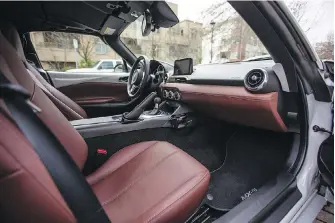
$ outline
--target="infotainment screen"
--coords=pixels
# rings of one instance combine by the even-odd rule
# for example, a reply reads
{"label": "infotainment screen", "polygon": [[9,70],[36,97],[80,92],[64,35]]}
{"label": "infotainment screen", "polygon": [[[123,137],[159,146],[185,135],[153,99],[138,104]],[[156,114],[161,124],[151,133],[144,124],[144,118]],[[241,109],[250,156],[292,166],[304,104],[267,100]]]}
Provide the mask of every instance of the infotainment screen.
{"label": "infotainment screen", "polygon": [[193,59],[191,58],[184,58],[186,59],[175,60],[174,65],[174,71],[173,75],[191,75],[193,71]]}

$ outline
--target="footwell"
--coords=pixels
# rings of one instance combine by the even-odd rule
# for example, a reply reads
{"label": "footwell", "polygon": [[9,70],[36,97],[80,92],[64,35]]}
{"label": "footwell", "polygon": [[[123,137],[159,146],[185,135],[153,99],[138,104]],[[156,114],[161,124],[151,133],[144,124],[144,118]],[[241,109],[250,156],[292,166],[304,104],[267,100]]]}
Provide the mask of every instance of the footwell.
{"label": "footwell", "polygon": [[217,170],[212,172],[209,190],[206,199],[206,204],[214,208],[227,211],[235,206],[242,201],[249,198],[260,187],[269,180],[276,176],[285,163],[291,147],[292,138],[290,134],[267,131],[249,128],[239,130],[226,142],[226,158],[223,165]]}

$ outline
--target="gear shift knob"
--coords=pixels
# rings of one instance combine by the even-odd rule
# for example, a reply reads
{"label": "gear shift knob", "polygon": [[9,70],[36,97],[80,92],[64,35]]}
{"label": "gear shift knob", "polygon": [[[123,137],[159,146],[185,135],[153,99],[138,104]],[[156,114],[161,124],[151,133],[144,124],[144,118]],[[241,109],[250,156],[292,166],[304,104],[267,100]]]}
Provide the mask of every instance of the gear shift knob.
{"label": "gear shift knob", "polygon": [[162,101],[161,98],[157,97],[155,97],[154,100],[155,105],[159,105],[161,102]]}
{"label": "gear shift knob", "polygon": [[161,98],[157,97],[154,98],[154,104],[155,102],[154,109],[148,113],[151,115],[155,115],[159,114],[160,110],[159,112],[160,108],[159,108],[160,106],[162,101]]}

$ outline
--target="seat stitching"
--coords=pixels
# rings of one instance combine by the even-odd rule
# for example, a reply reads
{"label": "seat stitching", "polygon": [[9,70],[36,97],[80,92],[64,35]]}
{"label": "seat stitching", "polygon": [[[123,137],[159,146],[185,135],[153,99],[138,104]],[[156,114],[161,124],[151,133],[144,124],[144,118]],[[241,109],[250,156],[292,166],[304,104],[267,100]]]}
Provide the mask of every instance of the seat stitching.
{"label": "seat stitching", "polygon": [[221,97],[225,99],[231,99],[245,101],[267,101],[270,99],[266,98],[255,98],[248,96],[244,97],[246,96],[229,95],[216,93],[205,93],[197,92],[183,91],[183,93],[191,95],[193,94],[195,95],[206,96]]}
{"label": "seat stitching", "polygon": [[[101,179],[102,178],[103,178],[115,172],[123,166],[125,165],[134,159],[141,154],[154,146],[158,143],[160,142],[159,141],[155,142],[156,143],[150,145],[145,149],[139,153],[137,154],[126,162],[115,169],[111,171],[108,171],[102,176],[92,184],[90,185],[92,186],[99,182]],[[114,154],[112,155],[110,159],[114,156],[119,153],[121,153],[122,149],[120,150]],[[97,171],[99,171],[98,169]]]}
{"label": "seat stitching", "polygon": [[117,199],[123,194],[127,191],[134,185],[138,182],[140,181],[147,176],[152,172],[154,171],[156,167],[157,167],[173,155],[174,155],[180,151],[175,151],[162,159],[152,167],[147,170],[148,171],[144,171],[144,173],[138,177],[133,181],[129,184],[115,196],[112,198],[107,198],[109,199],[102,204],[103,205],[105,205],[111,202],[112,202]]}
{"label": "seat stitching", "polygon": [[[142,154],[143,153],[157,144],[161,142],[160,141],[156,141],[156,142],[150,145],[145,149],[139,153],[135,155],[133,156],[135,157],[133,157],[123,164],[113,171],[114,172],[116,171],[121,167],[125,165],[134,159],[138,156]],[[112,156],[115,156],[117,154],[122,152],[122,149],[120,150],[116,153]]]}
{"label": "seat stitching", "polygon": [[[206,179],[206,177],[210,175],[209,172],[206,172],[206,173],[201,180],[198,181],[193,187],[180,197],[168,206],[164,208],[160,211],[159,211],[151,217],[149,219],[147,222],[150,222],[156,217],[163,213],[174,204],[180,200],[190,192],[194,190],[197,186]],[[195,177],[195,176],[191,178],[191,179]]]}
{"label": "seat stitching", "polygon": [[[177,188],[181,188],[179,187],[187,183],[197,176],[196,174],[194,175],[181,183],[172,191],[167,194],[162,200],[163,200],[167,197],[172,194],[177,190],[179,189]],[[157,203],[161,202],[159,201],[158,201],[139,215],[138,215],[139,217],[138,218],[144,214],[144,213],[148,212],[148,209],[149,211],[152,207],[157,205]]]}
{"label": "seat stitching", "polygon": [[23,174],[21,173],[25,173],[24,172],[21,167],[20,169],[18,169],[10,173],[0,177],[0,183],[3,183],[1,182],[12,178],[17,176],[18,175]]}

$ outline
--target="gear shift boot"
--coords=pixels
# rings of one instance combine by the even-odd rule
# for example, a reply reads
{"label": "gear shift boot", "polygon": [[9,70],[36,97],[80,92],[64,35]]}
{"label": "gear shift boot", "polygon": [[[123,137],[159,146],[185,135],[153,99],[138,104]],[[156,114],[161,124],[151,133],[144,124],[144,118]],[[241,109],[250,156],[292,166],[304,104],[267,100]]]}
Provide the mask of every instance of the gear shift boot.
{"label": "gear shift boot", "polygon": [[138,121],[138,119],[143,112],[144,112],[145,108],[149,106],[152,101],[156,96],[157,94],[156,92],[152,92],[138,105],[130,112],[128,113],[124,113],[122,116],[122,121],[123,123],[127,123],[131,122]]}

